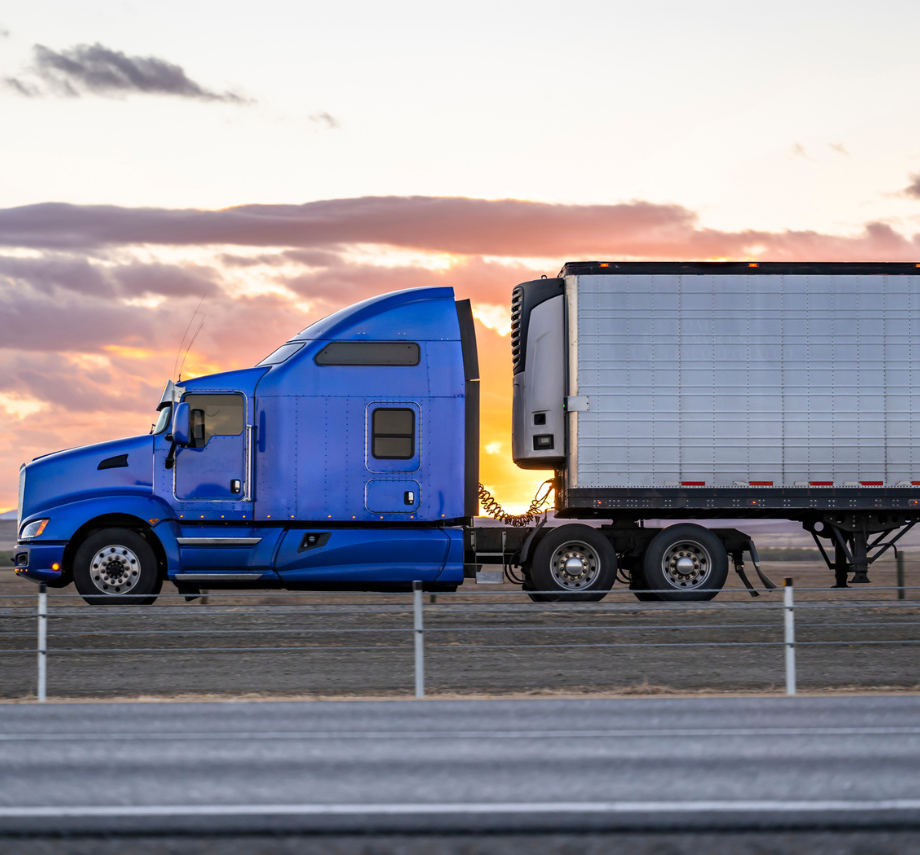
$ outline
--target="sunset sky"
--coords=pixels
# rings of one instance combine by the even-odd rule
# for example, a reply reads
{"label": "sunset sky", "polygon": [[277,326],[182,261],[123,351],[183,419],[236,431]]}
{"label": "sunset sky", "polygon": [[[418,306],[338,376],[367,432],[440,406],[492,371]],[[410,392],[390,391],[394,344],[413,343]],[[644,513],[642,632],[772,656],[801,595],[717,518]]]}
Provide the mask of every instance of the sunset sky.
{"label": "sunset sky", "polygon": [[581,2],[469,2],[449,8],[428,2],[114,2],[75,3],[8,0],[0,8],[0,458],[0,511],[15,507],[18,464],[44,452],[148,431],[164,381],[173,374],[177,345],[204,294],[205,325],[185,363],[185,376],[253,365],[291,335],[336,308],[384,291],[441,283],[474,300],[484,384],[482,480],[506,505],[524,507],[544,475],[517,471],[510,461],[509,291],[517,282],[558,271],[566,259],[920,260],[920,4],[897,2]]}

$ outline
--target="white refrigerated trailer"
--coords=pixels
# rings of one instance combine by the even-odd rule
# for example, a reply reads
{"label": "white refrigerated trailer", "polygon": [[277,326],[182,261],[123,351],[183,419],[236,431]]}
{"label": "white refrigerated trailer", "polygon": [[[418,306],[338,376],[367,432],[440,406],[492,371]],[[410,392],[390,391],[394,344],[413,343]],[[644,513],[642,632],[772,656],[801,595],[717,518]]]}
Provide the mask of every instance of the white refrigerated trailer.
{"label": "white refrigerated trailer", "polygon": [[605,519],[595,536],[576,524],[537,534],[517,556],[532,587],[584,592],[609,585],[618,571],[636,588],[654,588],[658,599],[709,599],[725,582],[731,557],[743,580],[742,553],[749,552],[756,566],[756,548],[744,532],[685,523],[657,529],[643,527],[648,519],[777,518],[798,521],[812,534],[839,586],[868,581],[867,568],[920,518],[920,265],[887,263],[664,263],[583,262],[566,264],[558,277],[519,284],[512,294],[513,400],[513,458],[521,468],[554,470],[557,517]]}

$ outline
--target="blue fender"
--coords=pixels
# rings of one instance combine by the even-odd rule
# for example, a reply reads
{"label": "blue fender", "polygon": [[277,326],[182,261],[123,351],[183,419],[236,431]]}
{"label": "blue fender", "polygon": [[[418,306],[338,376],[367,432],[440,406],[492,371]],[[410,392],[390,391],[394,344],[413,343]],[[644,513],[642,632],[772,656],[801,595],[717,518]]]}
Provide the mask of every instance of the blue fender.
{"label": "blue fender", "polygon": [[133,517],[153,530],[161,545],[166,559],[168,576],[174,574],[181,565],[177,540],[178,530],[171,508],[163,501],[153,496],[120,496],[113,503],[113,496],[100,496],[45,508],[39,513],[31,514],[35,518],[48,518],[49,522],[41,536],[16,548],[29,555],[26,565],[16,570],[18,574],[36,581],[43,581],[53,584],[58,580],[65,581],[64,568],[51,571],[52,562],[64,565],[65,547],[84,526],[105,517]]}
{"label": "blue fender", "polygon": [[34,542],[59,541],[68,542],[79,529],[96,518],[110,516],[114,513],[135,517],[153,528],[162,519],[172,519],[174,515],[172,510],[166,502],[154,496],[121,496],[116,497],[108,496],[100,496],[43,509],[40,514],[32,514],[36,517],[46,517],[50,520],[39,540]]}

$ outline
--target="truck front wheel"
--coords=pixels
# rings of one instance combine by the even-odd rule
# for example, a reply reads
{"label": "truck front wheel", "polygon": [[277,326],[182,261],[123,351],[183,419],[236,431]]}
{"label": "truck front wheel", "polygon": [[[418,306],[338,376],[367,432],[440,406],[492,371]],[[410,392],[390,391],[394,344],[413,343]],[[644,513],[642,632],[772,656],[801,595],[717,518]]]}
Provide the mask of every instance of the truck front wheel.
{"label": "truck front wheel", "polygon": [[610,542],[595,529],[584,525],[567,524],[550,530],[537,545],[530,568],[531,598],[536,602],[597,601],[606,596],[616,580],[616,554]]}
{"label": "truck front wheel", "polygon": [[701,526],[693,524],[677,524],[661,530],[651,541],[644,556],[642,586],[655,593],[635,594],[640,599],[652,599],[664,601],[699,601],[712,599],[724,585],[728,575],[728,557],[724,545],[712,532]]}
{"label": "truck front wheel", "polygon": [[155,602],[162,585],[155,553],[150,545],[140,533],[129,529],[111,528],[96,532],[83,541],[75,553],[73,572],[75,587],[87,603],[94,605],[146,605]]}

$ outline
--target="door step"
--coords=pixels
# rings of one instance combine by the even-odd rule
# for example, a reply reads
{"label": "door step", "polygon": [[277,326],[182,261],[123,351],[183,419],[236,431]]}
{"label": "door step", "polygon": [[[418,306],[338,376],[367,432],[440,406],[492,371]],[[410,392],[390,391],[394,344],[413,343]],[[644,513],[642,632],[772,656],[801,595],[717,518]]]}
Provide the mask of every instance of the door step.
{"label": "door step", "polygon": [[223,547],[254,546],[261,542],[262,537],[178,537],[176,539],[179,546],[186,547]]}

